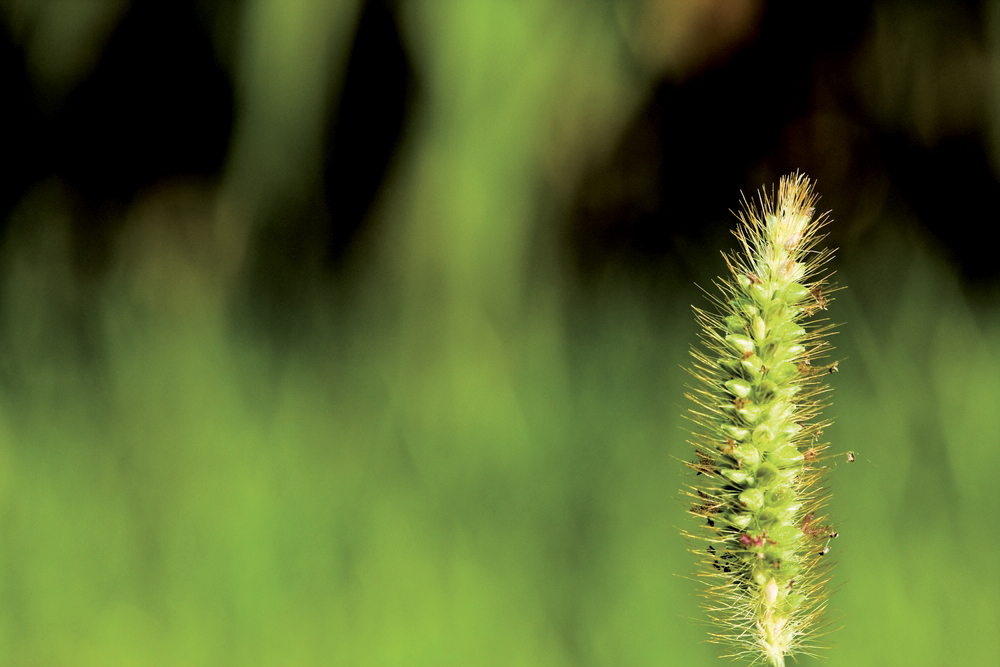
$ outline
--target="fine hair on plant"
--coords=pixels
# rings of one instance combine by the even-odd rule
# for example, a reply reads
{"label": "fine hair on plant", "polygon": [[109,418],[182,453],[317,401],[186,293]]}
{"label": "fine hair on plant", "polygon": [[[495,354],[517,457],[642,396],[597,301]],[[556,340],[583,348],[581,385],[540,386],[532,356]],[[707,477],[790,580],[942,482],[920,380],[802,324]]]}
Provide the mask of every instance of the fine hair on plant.
{"label": "fine hair on plant", "polygon": [[684,493],[693,501],[689,512],[699,519],[701,529],[685,532],[699,561],[698,579],[705,584],[706,612],[714,625],[711,640],[730,645],[729,657],[742,657],[780,667],[791,653],[811,653],[819,647],[828,595],[830,541],[838,535],[823,513],[828,498],[822,484],[826,444],[822,434],[829,423],[821,417],[828,374],[837,371],[837,363],[828,361],[830,324],[822,315],[832,300],[827,265],[834,251],[818,247],[829,217],[815,214],[816,197],[810,179],[797,173],[781,178],[776,198],[761,192],[755,205],[744,200],[735,235],[741,245],[737,253],[723,254],[730,276],[716,282],[709,309],[694,308],[701,331],[690,371],[697,383],[690,390],[691,443],[695,449],[690,482]]}

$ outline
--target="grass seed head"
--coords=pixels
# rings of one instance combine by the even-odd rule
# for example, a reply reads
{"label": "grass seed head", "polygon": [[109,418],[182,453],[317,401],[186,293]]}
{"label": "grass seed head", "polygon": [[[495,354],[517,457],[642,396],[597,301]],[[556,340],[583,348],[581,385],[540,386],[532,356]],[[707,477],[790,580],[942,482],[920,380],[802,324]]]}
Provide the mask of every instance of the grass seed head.
{"label": "grass seed head", "polygon": [[826,377],[837,370],[837,362],[822,363],[831,350],[825,338],[832,327],[813,316],[826,310],[833,300],[826,267],[833,251],[819,248],[827,216],[815,216],[816,197],[810,179],[798,173],[780,179],[777,197],[761,194],[755,206],[745,201],[735,233],[740,249],[724,256],[730,275],[717,283],[718,293],[709,295],[714,310],[694,309],[702,330],[690,372],[697,383],[688,393],[695,460],[688,465],[694,471],[687,494],[694,501],[689,512],[700,519],[701,531],[693,537],[710,543],[699,549],[708,613],[716,628],[711,638],[734,646],[731,656],[745,656],[777,666],[784,665],[785,655],[814,650],[826,601],[829,563],[827,541],[837,534],[820,514],[826,500],[821,484],[824,471],[820,455],[828,446],[819,441],[828,422],[820,420]]}

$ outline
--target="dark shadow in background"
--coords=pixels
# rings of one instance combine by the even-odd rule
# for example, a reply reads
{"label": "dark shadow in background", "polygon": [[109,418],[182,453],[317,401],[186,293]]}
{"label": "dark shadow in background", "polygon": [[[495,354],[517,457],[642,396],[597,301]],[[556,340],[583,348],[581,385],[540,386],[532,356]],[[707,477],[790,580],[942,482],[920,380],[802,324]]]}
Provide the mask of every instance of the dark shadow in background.
{"label": "dark shadow in background", "polygon": [[136,193],[165,179],[181,176],[216,177],[222,168],[232,130],[233,100],[230,80],[217,61],[209,35],[200,22],[193,3],[177,2],[134,2],[111,35],[93,72],[71,92],[63,105],[48,119],[41,113],[25,71],[23,55],[11,46],[5,31],[3,70],[5,93],[3,127],[12,148],[3,152],[4,178],[0,198],[0,213],[6,221],[11,209],[36,182],[55,176],[69,186],[80,209],[74,214],[73,247],[76,269],[82,274],[102,274],[121,218],[109,213],[127,206]]}
{"label": "dark shadow in background", "polygon": [[[680,83],[661,81],[645,106],[639,109],[609,159],[587,170],[563,236],[563,248],[577,281],[586,288],[609,270],[646,282],[653,273],[678,270],[685,281],[707,279],[718,266],[718,248],[733,245],[728,235],[740,191],[749,196],[780,175],[799,169],[818,180],[821,210],[832,209],[837,223],[829,228],[831,244],[847,255],[864,244],[868,233],[854,217],[859,202],[872,197],[885,201],[884,217],[917,218],[943,246],[967,282],[994,283],[1000,275],[1000,263],[990,260],[990,246],[976,233],[1000,200],[1000,187],[991,169],[984,127],[966,129],[929,147],[913,135],[880,125],[868,112],[873,103],[865,98],[880,93],[860,86],[856,70],[865,40],[871,39],[873,9],[886,3],[802,3],[768,2],[757,39],[721,65]],[[983,29],[985,18],[982,3],[939,3],[945,12],[969,14],[968,24]],[[832,174],[824,148],[844,151],[850,164],[842,173]],[[837,117],[830,136],[817,136],[824,128],[831,133],[830,116]],[[937,39],[961,39],[969,36],[937,35]]]}
{"label": "dark shadow in background", "polygon": [[[604,163],[590,165],[565,224],[561,250],[574,280],[585,285],[609,267],[639,276],[671,267],[696,277],[726,233],[739,192],[754,193],[763,180],[798,168],[820,180],[820,192],[838,220],[831,242],[848,252],[865,237],[840,237],[850,228],[850,205],[877,183],[889,187],[888,203],[918,217],[947,250],[968,281],[995,282],[1000,270],[976,231],[997,203],[1000,187],[991,169],[982,129],[976,128],[927,147],[897,129],[883,128],[866,115],[865,92],[853,83],[859,47],[870,35],[873,9],[886,3],[804,3],[782,0],[767,3],[757,39],[720,65],[682,82],[660,81]],[[116,228],[108,209],[127,204],[136,192],[160,180],[182,175],[218,176],[229,144],[233,117],[233,97],[229,77],[216,59],[211,41],[194,2],[135,2],[113,34],[97,66],[51,120],[40,114],[20,51],[5,29],[0,35],[0,74],[3,84],[0,213],[4,217],[35,183],[56,174],[73,188],[81,202],[74,242],[80,271],[101,275]],[[309,272],[334,273],[348,258],[382,186],[413,108],[418,84],[398,32],[396,3],[372,0],[363,4],[341,96],[331,107],[323,172],[313,195],[283,202],[264,224],[251,252],[249,299],[280,320]],[[852,156],[864,156],[865,165],[838,181],[826,175],[823,156],[807,148],[816,138],[809,120],[832,110],[858,131],[844,139]],[[949,12],[964,12],[981,32],[985,23],[982,3],[940,3]],[[795,123],[806,129],[789,133]]]}
{"label": "dark shadow in background", "polygon": [[306,330],[315,293],[310,288],[326,276],[349,277],[344,273],[356,241],[385,182],[412,109],[417,88],[413,69],[401,39],[392,2],[369,0],[362,7],[339,97],[331,101],[325,131],[323,169],[314,191],[293,195],[281,202],[255,232],[247,278],[247,302],[238,309],[253,329],[263,328],[272,342],[294,343],[295,331]]}
{"label": "dark shadow in background", "polygon": [[394,3],[370,1],[364,5],[349,62],[340,99],[327,134],[327,148],[324,169],[325,200],[332,217],[326,256],[334,265],[342,259],[364,223],[368,212],[382,187],[414,103],[417,90],[415,75],[405,51],[396,21]]}
{"label": "dark shadow in background", "polygon": [[0,22],[0,90],[2,90],[3,102],[0,106],[0,236],[5,236],[10,212],[31,186],[44,172],[45,133],[40,112],[35,102],[23,54],[14,42],[6,25]]}

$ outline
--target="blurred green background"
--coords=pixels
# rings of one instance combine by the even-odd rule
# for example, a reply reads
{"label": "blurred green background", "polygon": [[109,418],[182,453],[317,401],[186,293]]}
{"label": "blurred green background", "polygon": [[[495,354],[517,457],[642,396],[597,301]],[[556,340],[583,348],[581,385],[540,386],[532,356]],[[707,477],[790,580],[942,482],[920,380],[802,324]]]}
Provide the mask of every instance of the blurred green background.
{"label": "blurred green background", "polygon": [[830,515],[839,523],[828,665],[990,665],[1000,656],[999,488],[1000,452],[1000,268],[992,245],[1000,188],[1000,2],[790,2],[691,0],[191,0],[171,2],[2,0],[0,145],[0,661],[9,665],[661,666],[718,664],[689,577],[695,564],[679,531],[694,527],[685,512],[684,370],[696,332],[690,307],[719,272],[740,198],[798,168],[811,175],[836,222],[830,228],[840,291],[830,310],[841,371],[834,380]]}

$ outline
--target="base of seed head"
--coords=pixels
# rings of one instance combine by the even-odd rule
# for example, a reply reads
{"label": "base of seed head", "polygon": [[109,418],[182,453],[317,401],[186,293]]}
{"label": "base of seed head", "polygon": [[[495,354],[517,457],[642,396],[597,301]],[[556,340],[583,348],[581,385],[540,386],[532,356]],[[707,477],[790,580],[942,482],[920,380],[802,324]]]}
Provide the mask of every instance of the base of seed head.
{"label": "base of seed head", "polygon": [[827,444],[818,442],[827,423],[820,418],[825,377],[837,370],[837,363],[820,364],[830,350],[825,338],[830,325],[814,317],[827,309],[832,299],[824,268],[833,251],[818,248],[826,218],[814,216],[816,199],[809,179],[797,174],[781,179],[777,198],[761,195],[757,206],[744,205],[736,232],[741,252],[724,256],[731,276],[717,283],[718,293],[710,295],[713,310],[694,309],[702,329],[700,346],[692,350],[695,385],[688,395],[694,404],[689,413],[696,460],[688,465],[696,474],[687,494],[694,500],[690,512],[702,521],[703,531],[694,537],[709,543],[697,549],[705,566],[699,575],[706,583],[707,610],[718,628],[712,638],[736,645],[736,653],[782,666],[786,655],[814,649],[818,621],[825,607],[829,540],[837,535],[820,514],[825,503],[820,483],[825,467],[820,464]]}

